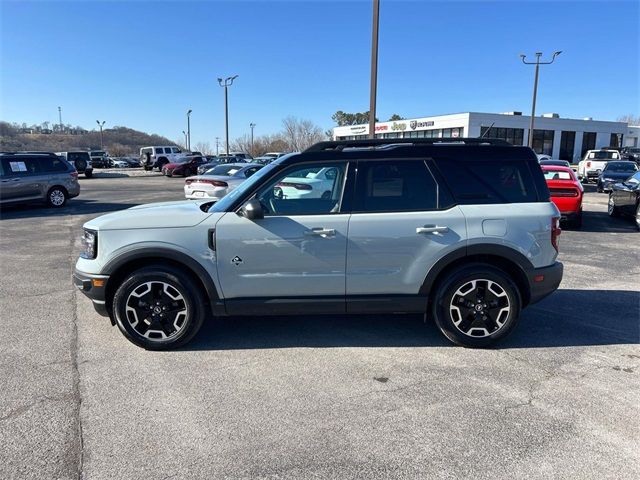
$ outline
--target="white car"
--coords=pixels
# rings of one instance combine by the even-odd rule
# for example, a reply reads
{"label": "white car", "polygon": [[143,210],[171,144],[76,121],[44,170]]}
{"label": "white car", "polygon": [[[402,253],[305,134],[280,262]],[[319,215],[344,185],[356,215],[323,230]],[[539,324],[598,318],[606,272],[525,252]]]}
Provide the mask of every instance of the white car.
{"label": "white car", "polygon": [[579,162],[578,167],[578,176],[583,182],[587,183],[593,179],[597,179],[604,169],[608,161],[621,159],[619,152],[616,150],[601,149],[599,150],[588,150],[585,154],[582,161]]}
{"label": "white car", "polygon": [[305,198],[315,198],[330,199],[332,196],[332,190],[338,170],[333,167],[319,168],[321,169],[313,168],[299,172],[298,175],[284,178],[274,189],[274,196],[277,198],[294,199]]}
{"label": "white car", "polygon": [[127,168],[129,167],[129,163],[124,160],[120,158],[111,158],[110,161],[111,165],[115,168]]}
{"label": "white car", "polygon": [[235,163],[233,164],[221,164],[212,168],[203,174],[186,178],[184,189],[186,199],[208,199],[219,200],[263,167],[264,165],[248,163]]}

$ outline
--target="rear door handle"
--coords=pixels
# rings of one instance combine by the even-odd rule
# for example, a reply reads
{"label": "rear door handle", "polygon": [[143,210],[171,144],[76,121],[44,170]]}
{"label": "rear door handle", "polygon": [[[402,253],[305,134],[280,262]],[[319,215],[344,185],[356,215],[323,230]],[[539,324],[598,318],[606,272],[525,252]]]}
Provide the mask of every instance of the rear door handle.
{"label": "rear door handle", "polygon": [[426,234],[430,233],[434,234],[441,233],[445,233],[449,232],[449,228],[445,226],[428,225],[424,225],[426,226],[416,228],[416,233],[419,234]]}
{"label": "rear door handle", "polygon": [[337,233],[335,229],[328,229],[320,227],[318,228],[312,228],[312,229],[305,232],[306,237],[307,236],[333,236]]}

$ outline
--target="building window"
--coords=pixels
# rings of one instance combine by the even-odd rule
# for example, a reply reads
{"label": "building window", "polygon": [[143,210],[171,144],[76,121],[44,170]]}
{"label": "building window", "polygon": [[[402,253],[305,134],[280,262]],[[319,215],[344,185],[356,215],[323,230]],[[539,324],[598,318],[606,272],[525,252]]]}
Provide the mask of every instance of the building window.
{"label": "building window", "polygon": [[502,139],[514,145],[520,146],[523,145],[524,129],[512,128],[503,128],[487,127],[481,126],[481,136],[488,138]]}
{"label": "building window", "polygon": [[462,126],[457,128],[453,128],[443,129],[442,132],[442,138],[460,138],[464,135],[462,135],[463,130]]}
{"label": "building window", "polygon": [[533,142],[532,149],[537,153],[551,156],[552,155],[554,136],[554,130],[539,130],[535,129],[533,136]]}
{"label": "building window", "polygon": [[383,134],[383,138],[401,138],[401,135],[403,135],[399,132],[393,132],[391,133],[387,133]]}
{"label": "building window", "polygon": [[596,141],[596,132],[584,132],[583,135],[582,145],[581,152],[581,157],[584,157],[585,153],[589,150],[595,149]]}
{"label": "building window", "polygon": [[424,134],[425,138],[439,138],[441,130],[439,129],[436,129],[432,130],[428,130],[424,131]]}
{"label": "building window", "polygon": [[561,137],[559,159],[568,161],[573,162],[574,149],[575,143],[575,131],[561,131]]}

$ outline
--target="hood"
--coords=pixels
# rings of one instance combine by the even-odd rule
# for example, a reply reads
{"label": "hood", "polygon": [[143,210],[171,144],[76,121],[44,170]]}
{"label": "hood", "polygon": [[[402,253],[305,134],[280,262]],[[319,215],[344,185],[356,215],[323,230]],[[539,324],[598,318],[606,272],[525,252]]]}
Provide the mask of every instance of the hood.
{"label": "hood", "polygon": [[205,203],[211,203],[206,201],[196,202],[186,201],[151,203],[100,216],[86,223],[85,228],[96,230],[122,230],[152,228],[175,228],[196,226],[212,214],[203,211],[200,206]]}
{"label": "hood", "polygon": [[606,178],[610,178],[621,181],[625,180],[634,174],[636,172],[608,172],[604,171],[601,175],[603,179]]}

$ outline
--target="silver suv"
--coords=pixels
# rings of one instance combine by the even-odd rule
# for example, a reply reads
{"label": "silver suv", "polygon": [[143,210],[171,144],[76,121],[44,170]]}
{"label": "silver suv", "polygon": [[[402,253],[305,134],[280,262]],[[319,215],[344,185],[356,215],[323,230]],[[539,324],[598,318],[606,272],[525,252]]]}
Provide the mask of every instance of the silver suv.
{"label": "silver suv", "polygon": [[262,169],[216,203],[185,201],[145,205],[100,217],[84,224],[83,249],[74,274],[75,285],[91,299],[99,312],[109,316],[131,342],[148,349],[164,349],[182,346],[195,335],[205,319],[213,316],[244,315],[396,313],[421,313],[430,316],[448,339],[463,346],[486,347],[505,337],[516,325],[521,309],[558,289],[562,277],[563,265],[557,262],[560,211],[549,200],[549,192],[533,150],[497,140],[380,139],[361,141],[322,142],[301,153],[285,155]]}
{"label": "silver suv", "polygon": [[1,153],[0,158],[0,204],[4,205],[37,202],[46,202],[50,207],[63,207],[68,199],[78,196],[80,192],[80,186],[78,180],[78,173],[72,164],[52,153]]}

